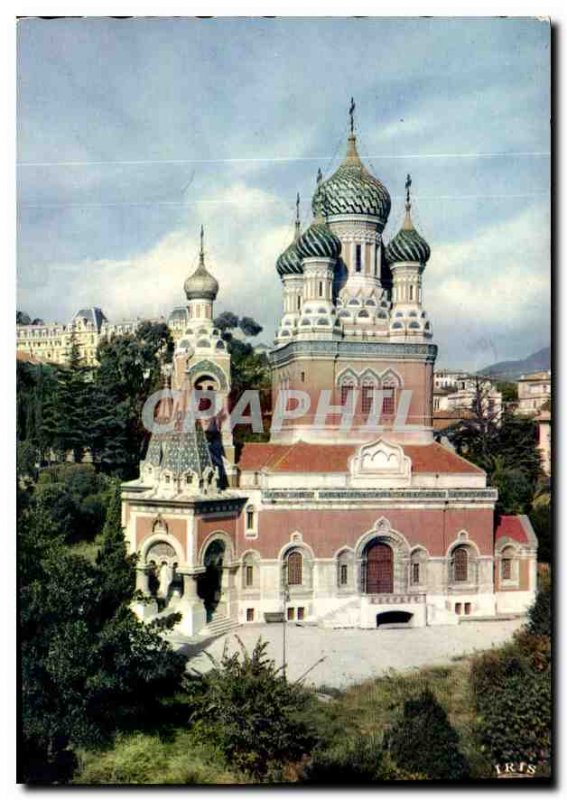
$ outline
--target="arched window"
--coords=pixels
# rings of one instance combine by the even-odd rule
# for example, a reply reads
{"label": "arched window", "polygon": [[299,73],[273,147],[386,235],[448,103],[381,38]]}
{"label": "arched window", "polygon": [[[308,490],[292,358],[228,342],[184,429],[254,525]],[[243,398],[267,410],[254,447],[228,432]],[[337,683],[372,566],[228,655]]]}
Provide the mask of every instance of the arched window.
{"label": "arched window", "polygon": [[297,586],[302,584],[303,580],[303,559],[301,553],[298,551],[291,551],[287,558],[287,583],[291,586]]}
{"label": "arched window", "polygon": [[347,550],[340,553],[337,558],[337,585],[339,590],[345,590],[353,585],[354,572],[353,567],[353,558],[352,553]]}
{"label": "arched window", "polygon": [[413,586],[419,586],[426,583],[426,552],[422,549],[418,548],[412,552],[410,560],[410,584]]}
{"label": "arched window", "polygon": [[366,415],[369,414],[372,408],[373,398],[373,394],[375,387],[374,382],[370,379],[364,379],[362,387],[362,397],[361,401],[362,413]]}
{"label": "arched window", "polygon": [[469,569],[469,556],[467,548],[463,546],[458,546],[453,552],[452,560],[453,574],[453,578],[454,582],[467,582]]}
{"label": "arched window", "polygon": [[384,416],[392,416],[394,415],[396,400],[395,393],[396,395],[396,387],[393,381],[385,381],[382,387],[384,391],[382,411]]}
{"label": "arched window", "polygon": [[249,531],[254,529],[255,523],[255,515],[253,506],[248,506],[246,510],[246,529]]}
{"label": "arched window", "polygon": [[345,379],[341,385],[341,404],[345,406],[348,402],[350,393],[354,391],[355,385],[353,379]]}
{"label": "arched window", "polygon": [[500,572],[501,581],[512,581],[516,580],[516,564],[514,548],[508,546],[503,549],[501,553]]}
{"label": "arched window", "polygon": [[242,584],[244,589],[252,589],[257,587],[258,583],[258,563],[253,553],[247,553],[243,559]]}

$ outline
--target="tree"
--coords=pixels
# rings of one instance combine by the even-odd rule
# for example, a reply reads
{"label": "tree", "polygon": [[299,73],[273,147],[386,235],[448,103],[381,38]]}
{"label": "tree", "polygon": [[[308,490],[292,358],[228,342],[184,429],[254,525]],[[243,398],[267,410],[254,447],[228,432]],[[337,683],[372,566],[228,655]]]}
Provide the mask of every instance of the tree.
{"label": "tree", "polygon": [[487,472],[489,482],[496,485],[500,493],[497,509],[499,513],[528,513],[541,477],[541,468],[539,452],[537,448],[536,424],[533,420],[514,415],[505,410],[497,422],[489,416],[481,418],[477,410],[473,419],[463,421],[450,437],[458,453],[479,466]]}
{"label": "tree", "polygon": [[240,318],[239,326],[243,333],[247,336],[254,337],[258,335],[264,328],[252,318],[245,316]]}
{"label": "tree", "polygon": [[69,356],[67,366],[58,369],[56,389],[50,400],[44,422],[44,432],[51,441],[53,449],[60,459],[64,460],[70,454],[75,462],[81,462],[88,436],[90,419],[89,396],[86,371],[81,362],[81,358],[75,331],[71,331]]}
{"label": "tree", "polygon": [[17,309],[16,314],[16,324],[24,325],[28,325],[32,324],[30,316],[27,313]]}
{"label": "tree", "polygon": [[214,324],[220,331],[224,333],[224,332],[238,327],[239,320],[237,315],[230,311],[224,311],[214,319]]}
{"label": "tree", "polygon": [[[139,622],[129,608],[133,595],[131,583],[126,587],[130,566],[120,565],[120,548],[114,503],[104,542],[104,552],[98,564],[92,564],[66,549],[46,510],[38,505],[25,510],[19,520],[19,572],[22,696],[21,716],[23,743],[20,754],[19,779],[25,781],[66,782],[74,765],[73,751],[77,746],[101,746],[117,730],[126,730],[159,721],[163,714],[161,698],[178,690],[186,659],[173,652],[159,634],[158,627]],[[109,587],[110,573],[114,576],[115,585]]]}
{"label": "tree", "polygon": [[162,367],[171,357],[173,344],[169,330],[165,324],[145,322],[140,324],[135,335],[118,336],[100,343],[97,350],[99,364],[91,390],[93,413],[90,429],[91,445],[97,459],[108,469],[125,478],[134,476],[148,436],[142,422],[142,410],[145,402],[155,390],[162,388]]}
{"label": "tree", "polygon": [[428,687],[416,698],[408,699],[404,704],[402,716],[392,728],[388,737],[389,750],[397,766],[411,773],[419,773],[431,779],[459,780],[467,777],[469,770],[467,762],[460,750],[458,736],[449,721],[446,713]]}
{"label": "tree", "polygon": [[534,604],[530,607],[528,615],[528,629],[531,633],[550,637],[552,633],[552,609],[551,605],[552,601],[551,584],[550,580],[546,580],[543,585],[539,587]]}
{"label": "tree", "polygon": [[105,522],[102,534],[102,542],[98,553],[96,562],[101,574],[101,597],[102,613],[110,617],[119,606],[130,602],[135,590],[135,567],[137,559],[136,554],[128,555],[121,520],[121,494],[119,481],[115,481],[110,494]]}
{"label": "tree", "polygon": [[214,662],[214,668],[200,679],[191,681],[188,688],[193,709],[191,719],[204,734],[219,746],[230,763],[260,780],[277,776],[284,764],[297,762],[310,751],[315,741],[315,736],[307,717],[311,695],[302,686],[288,682],[272,660],[266,656],[267,643],[259,640],[250,656],[240,640],[241,653],[228,654],[226,647],[220,663]]}

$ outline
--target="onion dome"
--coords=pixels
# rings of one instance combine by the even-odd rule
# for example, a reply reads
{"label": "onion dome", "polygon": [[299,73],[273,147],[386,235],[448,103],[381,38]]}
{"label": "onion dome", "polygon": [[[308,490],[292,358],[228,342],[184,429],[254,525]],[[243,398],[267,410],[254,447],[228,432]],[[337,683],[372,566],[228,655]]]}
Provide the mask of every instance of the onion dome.
{"label": "onion dome", "polygon": [[188,300],[202,299],[214,301],[219,291],[219,285],[217,281],[206,269],[204,259],[204,249],[203,245],[204,233],[202,225],[200,235],[201,241],[198,267],[194,273],[185,280],[184,287],[185,292]]}
{"label": "onion dome", "polygon": [[[323,191],[320,209],[315,216],[315,218],[309,227],[299,238],[296,243],[296,248],[300,259],[309,258],[326,258],[337,259],[340,254],[342,246],[341,240],[332,232],[326,221],[326,199]],[[321,183],[320,169],[317,178],[318,183]]]}
{"label": "onion dome", "polygon": [[430,247],[424,238],[415,230],[411,217],[411,209],[410,194],[411,178],[408,174],[406,182],[406,202],[405,206],[406,210],[404,221],[400,230],[389,243],[385,249],[384,256],[387,263],[390,264],[401,262],[417,262],[425,265],[429,259],[431,254]]}
{"label": "onion dome", "polygon": [[296,214],[294,240],[278,258],[276,264],[276,269],[280,277],[292,274],[302,274],[303,271],[300,257],[297,251],[296,244],[300,236],[300,223],[299,212],[300,196],[298,192],[296,200]]}
{"label": "onion dome", "polygon": [[354,101],[351,100],[350,114],[351,118],[351,132],[349,136],[346,158],[330,178],[320,183],[313,197],[312,205],[314,214],[320,212],[324,192],[326,199],[327,214],[331,216],[338,215],[361,215],[377,217],[384,227],[387,221],[391,207],[390,195],[384,185],[372,175],[362,162],[358,154],[354,129]]}
{"label": "onion dome", "polygon": [[324,220],[318,215],[314,221],[298,240],[296,244],[297,253],[301,259],[308,258],[329,258],[336,259],[340,255],[341,249],[341,241],[331,230]]}

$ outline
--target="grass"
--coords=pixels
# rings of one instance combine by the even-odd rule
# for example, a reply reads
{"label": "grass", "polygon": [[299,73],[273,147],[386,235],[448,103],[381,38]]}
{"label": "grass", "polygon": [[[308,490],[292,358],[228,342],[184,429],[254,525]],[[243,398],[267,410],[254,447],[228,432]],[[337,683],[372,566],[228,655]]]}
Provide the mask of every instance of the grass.
{"label": "grass", "polygon": [[469,678],[471,659],[467,658],[448,666],[426,668],[403,674],[393,672],[381,678],[366,681],[335,695],[334,700],[319,704],[317,724],[331,747],[343,742],[344,746],[362,736],[381,736],[394,721],[408,698],[417,696],[428,686],[448,713],[450,722],[459,736],[461,749],[471,766],[473,776],[484,777],[491,772],[491,765],[485,760],[475,733],[476,716]]}
{"label": "grass", "polygon": [[194,784],[198,785],[241,784],[249,782],[246,778],[228,768],[221,755],[208,745],[201,744],[190,730],[178,729],[173,736],[165,738],[141,733],[127,734],[117,737],[112,747],[101,751],[82,751],[78,752],[79,766],[73,780],[74,785],[94,784],[149,785],[169,784],[174,785]]}
{"label": "grass", "polygon": [[[394,673],[361,683],[343,691],[320,689],[326,696],[325,701],[314,699],[310,717],[320,734],[322,750],[335,753],[349,753],[363,740],[380,742],[383,735],[400,713],[406,700],[421,693],[427,685],[447,712],[452,725],[459,735],[461,750],[469,762],[473,779],[492,775],[492,766],[484,757],[475,733],[476,720],[469,678],[471,658],[467,658],[447,666],[426,668],[407,673]],[[197,733],[186,728],[176,727],[166,735],[138,733],[119,735],[112,747],[101,751],[83,751],[79,753],[79,768],[74,778],[74,784],[244,784],[252,781],[233,770],[225,762],[221,753],[199,739]]]}

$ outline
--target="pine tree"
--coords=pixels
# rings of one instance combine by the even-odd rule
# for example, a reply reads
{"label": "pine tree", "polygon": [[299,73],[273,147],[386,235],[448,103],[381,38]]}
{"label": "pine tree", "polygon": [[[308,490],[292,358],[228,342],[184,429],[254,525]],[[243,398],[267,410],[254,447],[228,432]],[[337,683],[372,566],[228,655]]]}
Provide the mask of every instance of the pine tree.
{"label": "pine tree", "polygon": [[393,727],[388,737],[390,753],[398,767],[409,772],[421,774],[433,779],[451,779],[456,780],[466,778],[469,770],[467,762],[460,750],[458,736],[449,721],[446,713],[430,689],[425,689],[418,697],[410,699],[405,702],[401,717]]}
{"label": "pine tree", "polygon": [[80,352],[74,328],[71,333],[71,343],[70,347],[68,365],[60,369],[55,394],[52,405],[48,413],[49,425],[53,443],[53,448],[60,458],[65,459],[70,452],[75,462],[81,462],[84,451],[89,423],[88,394],[86,386],[86,373],[81,361]]}
{"label": "pine tree", "polygon": [[101,590],[101,607],[104,618],[110,618],[122,604],[128,604],[132,599],[135,588],[135,567],[137,555],[128,555],[121,520],[121,499],[120,484],[116,481],[110,494],[105,523],[102,534],[102,543],[97,558],[97,566],[100,570]]}

